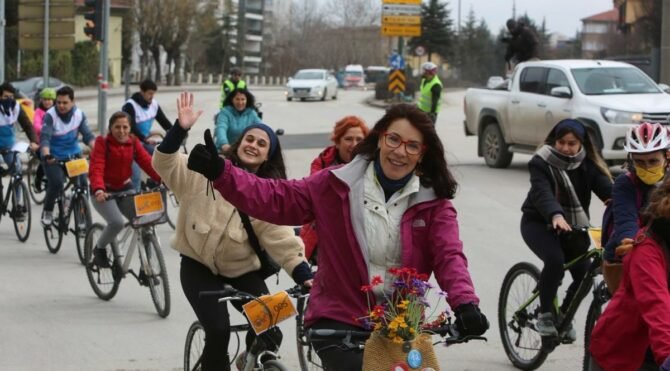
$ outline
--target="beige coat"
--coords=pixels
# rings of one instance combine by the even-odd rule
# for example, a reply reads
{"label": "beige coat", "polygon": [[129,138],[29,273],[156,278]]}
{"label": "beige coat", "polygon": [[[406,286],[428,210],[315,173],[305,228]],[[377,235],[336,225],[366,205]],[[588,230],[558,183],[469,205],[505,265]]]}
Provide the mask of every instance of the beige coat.
{"label": "beige coat", "polygon": [[[155,150],[152,162],[154,168],[180,201],[180,206],[175,233],[171,241],[171,246],[182,254],[198,261],[205,265],[215,274],[233,278],[260,268],[260,262],[249,242],[247,234],[236,208],[224,199],[218,191],[210,191],[206,194],[207,178],[187,168],[187,156],[179,153],[167,154]],[[305,261],[303,240],[295,236],[293,228],[286,226],[279,226],[251,218],[249,218],[262,248],[266,249],[271,257],[290,275],[295,267]],[[215,201],[211,192],[215,192]]]}

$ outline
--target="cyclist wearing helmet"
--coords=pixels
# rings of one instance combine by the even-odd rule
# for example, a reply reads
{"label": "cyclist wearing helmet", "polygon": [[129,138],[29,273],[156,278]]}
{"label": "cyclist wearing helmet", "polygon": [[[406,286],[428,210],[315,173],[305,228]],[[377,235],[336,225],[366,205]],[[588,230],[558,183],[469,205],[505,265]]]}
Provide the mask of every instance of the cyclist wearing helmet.
{"label": "cyclist wearing helmet", "polygon": [[[641,125],[633,127],[628,131],[624,148],[628,153],[628,173],[622,174],[617,177],[612,189],[613,214],[613,232],[605,246],[604,258],[609,261],[616,261],[615,250],[618,246],[632,248],[633,238],[637,233],[640,227],[640,211],[647,203],[650,192],[664,179],[668,162],[668,147],[670,143],[667,129],[658,123],[642,123]],[[627,250],[624,248],[619,252]]]}
{"label": "cyclist wearing helmet", "polygon": [[440,108],[442,97],[443,84],[442,83],[437,75],[437,65],[431,62],[427,62],[421,65],[422,77],[420,85],[420,96],[418,104],[418,108],[422,111],[426,113],[431,117],[433,124],[435,124]]}
{"label": "cyclist wearing helmet", "polygon": [[230,71],[230,75],[229,79],[225,80],[222,85],[221,104],[220,108],[223,109],[227,97],[233,90],[240,89],[246,89],[247,85],[245,81],[241,79],[242,72],[240,68],[236,67],[232,67]]}
{"label": "cyclist wearing helmet", "polygon": [[54,106],[54,102],[56,98],[56,91],[52,88],[44,88],[40,93],[40,102],[38,107],[35,111],[33,122],[33,125],[37,138],[39,138],[41,131],[42,126],[45,113],[49,109]]}

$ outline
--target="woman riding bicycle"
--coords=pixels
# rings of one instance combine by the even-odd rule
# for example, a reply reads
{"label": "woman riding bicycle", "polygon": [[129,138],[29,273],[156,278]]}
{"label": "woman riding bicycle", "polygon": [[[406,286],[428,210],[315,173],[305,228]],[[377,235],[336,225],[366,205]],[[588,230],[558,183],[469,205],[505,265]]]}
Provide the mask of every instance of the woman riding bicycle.
{"label": "woman riding bicycle", "polygon": [[[367,135],[369,130],[364,121],[360,118],[356,116],[346,116],[335,124],[333,131],[331,135],[331,139],[334,144],[325,149],[311,162],[310,175],[329,167],[349,163],[353,157],[353,150]],[[303,240],[305,244],[306,258],[316,264],[316,248],[318,241],[315,222],[311,222],[303,225],[300,232],[300,236]]]}
{"label": "woman riding bicycle", "polygon": [[[607,167],[595,148],[591,135],[585,126],[579,120],[567,119],[556,124],[545,140],[545,144],[540,147],[528,164],[530,175],[531,188],[522,206],[521,233],[525,242],[530,248],[544,263],[539,282],[539,292],[541,312],[535,327],[541,336],[559,336],[555,325],[557,316],[565,311],[588,268],[589,262],[585,260],[569,269],[574,281],[568,288],[558,313],[554,307],[554,300],[564,275],[563,264],[577,257],[587,250],[590,240],[586,232],[574,232],[571,227],[576,225],[584,227],[589,225],[589,209],[592,191],[604,202],[610,199],[612,186],[611,176]],[[576,335],[574,329],[570,328],[566,335],[568,339],[574,341]]]}
{"label": "woman riding bicycle", "polygon": [[[133,204],[129,203],[119,203],[115,200],[107,200],[111,194],[136,193],[131,180],[133,160],[137,162],[148,175],[156,182],[160,182],[160,177],[151,166],[151,157],[142,144],[135,136],[131,135],[130,118],[128,114],[119,110],[110,116],[108,129],[109,133],[105,136],[98,136],[90,160],[89,174],[91,194],[95,197],[94,208],[105,220],[107,225],[101,234],[93,251],[94,258],[93,263],[99,267],[104,268],[110,267],[111,263],[108,259],[105,246],[113,241],[123,228],[126,222],[124,215],[134,215]],[[143,271],[139,271],[141,276]]]}
{"label": "woman riding bicycle", "polygon": [[261,122],[256,110],[254,97],[246,88],[238,88],[229,93],[224,102],[224,106],[216,116],[215,129],[216,147],[222,154],[229,155],[232,143],[236,142],[245,128],[254,123]]}
{"label": "woman riding bicycle", "polygon": [[[456,325],[462,335],[480,335],[488,329],[488,322],[478,307],[479,302],[467,268],[467,262],[459,236],[456,212],[450,200],[454,195],[457,184],[447,167],[443,147],[430,118],[413,105],[399,104],[390,108],[356,149],[352,162],[336,169],[328,169],[299,180],[273,180],[263,179],[234,167],[230,161],[217,158],[215,147],[206,135],[206,145],[198,144],[191,153],[188,164],[190,168],[205,175],[228,201],[253,216],[279,224],[296,225],[315,220],[320,240],[319,265],[305,318],[306,327],[362,331],[362,324],[355,319],[368,312],[367,296],[360,288],[368,284],[373,276],[383,276],[385,284],[376,288],[390,290],[393,283],[388,269],[399,267],[413,268],[424,275],[434,273],[439,285],[448,293],[447,300],[456,313]],[[361,370],[363,355],[361,350],[345,351],[336,346],[341,340],[314,343],[325,370]],[[381,298],[381,291],[375,291],[376,296]]]}
{"label": "woman riding bicycle", "polygon": [[[199,297],[199,292],[221,290],[224,284],[228,284],[241,291],[260,296],[269,292],[260,270],[261,266],[244,226],[240,212],[231,204],[208,188],[207,180],[187,168],[187,157],[177,151],[193,122],[202,112],[196,114],[192,110],[193,96],[183,92],[178,102],[178,120],[154,153],[153,165],[169,188],[173,191],[183,206],[179,210],[173,245],[181,254],[181,283],[185,294],[205,330],[205,345],[202,355],[202,370],[229,370],[229,357],[227,352],[230,335],[230,324],[227,305],[217,303],[217,297]],[[253,173],[262,178],[285,179],[285,167],[279,141],[274,132],[266,124],[256,123],[246,128],[232,146],[230,160],[243,171]],[[260,220],[251,219],[251,223],[259,243],[278,264],[299,284],[311,284],[312,273],[304,257],[304,246],[291,227],[274,225]],[[248,349],[256,336],[251,330],[247,333],[246,344]],[[237,301],[232,304],[240,312],[244,303]],[[238,361],[246,359],[243,354],[238,357]]]}
{"label": "woman riding bicycle", "polygon": [[40,98],[40,102],[38,107],[35,111],[33,119],[33,126],[38,139],[41,132],[44,117],[46,113],[50,108],[54,106],[54,102],[56,98],[56,91],[52,88],[45,88],[39,93]]}
{"label": "woman riding bicycle", "polygon": [[[668,259],[670,255],[670,182],[665,182],[650,195],[649,203],[644,213],[645,227],[638,232],[633,247],[624,260],[622,281],[618,289],[597,322],[591,336],[590,347],[592,358],[592,370],[657,370],[670,371],[670,295],[669,288],[670,266]],[[645,362],[645,354],[650,346],[653,356],[653,362]]]}
{"label": "woman riding bicycle", "polygon": [[670,142],[667,129],[659,123],[643,123],[630,129],[627,134],[624,149],[628,152],[629,160],[628,172],[619,175],[616,179],[612,189],[612,209],[613,229],[612,233],[604,247],[604,259],[608,261],[621,261],[621,257],[616,257],[615,250],[619,245],[625,248],[619,250],[619,254],[632,247],[633,239],[640,227],[641,217],[641,210],[646,206],[651,191],[663,181],[668,165],[668,149]]}

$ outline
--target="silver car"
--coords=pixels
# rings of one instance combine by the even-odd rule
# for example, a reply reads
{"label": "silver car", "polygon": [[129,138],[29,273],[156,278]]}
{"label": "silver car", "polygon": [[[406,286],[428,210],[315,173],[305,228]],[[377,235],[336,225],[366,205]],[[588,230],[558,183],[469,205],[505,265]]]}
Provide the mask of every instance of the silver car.
{"label": "silver car", "polygon": [[324,69],[306,69],[298,71],[287,83],[285,93],[287,101],[291,101],[295,98],[304,101],[307,99],[317,99],[324,101],[329,97],[333,99],[337,99],[338,90],[337,81],[334,76]]}

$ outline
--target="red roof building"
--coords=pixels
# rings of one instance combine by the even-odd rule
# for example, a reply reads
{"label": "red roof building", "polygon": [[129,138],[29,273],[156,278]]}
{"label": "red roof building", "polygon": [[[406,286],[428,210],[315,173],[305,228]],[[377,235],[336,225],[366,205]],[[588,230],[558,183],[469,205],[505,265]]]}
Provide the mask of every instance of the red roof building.
{"label": "red roof building", "polygon": [[606,49],[607,45],[607,41],[611,36],[617,32],[617,27],[619,20],[619,10],[616,8],[593,15],[582,19],[583,26],[582,31],[582,58],[591,59],[596,57],[598,53]]}

